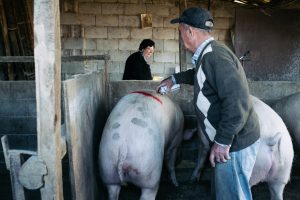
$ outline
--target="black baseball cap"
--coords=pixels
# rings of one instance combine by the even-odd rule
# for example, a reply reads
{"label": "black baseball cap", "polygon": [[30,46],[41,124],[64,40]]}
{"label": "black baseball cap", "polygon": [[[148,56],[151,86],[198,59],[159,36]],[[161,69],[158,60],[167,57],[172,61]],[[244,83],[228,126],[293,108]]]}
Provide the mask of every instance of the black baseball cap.
{"label": "black baseball cap", "polygon": [[177,18],[173,19],[169,22],[173,24],[176,23],[184,23],[194,27],[206,30],[212,30],[213,26],[213,18],[210,12],[204,8],[192,7],[183,11],[179,18]]}

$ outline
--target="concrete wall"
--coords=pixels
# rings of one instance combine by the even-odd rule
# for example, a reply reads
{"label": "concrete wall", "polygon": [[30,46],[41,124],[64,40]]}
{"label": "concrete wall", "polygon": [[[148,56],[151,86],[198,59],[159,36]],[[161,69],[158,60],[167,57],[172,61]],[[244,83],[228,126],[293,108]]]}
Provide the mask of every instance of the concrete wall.
{"label": "concrete wall", "polygon": [[[13,149],[22,149],[36,151],[37,147],[37,139],[36,135],[37,129],[36,109],[35,86],[35,81],[0,81],[0,139],[3,135],[7,135],[10,148]],[[1,199],[12,199],[12,192],[11,183],[10,179],[9,172],[6,167],[2,145],[0,145],[0,189]],[[29,198],[35,195],[37,193],[29,190],[25,193]]]}
{"label": "concrete wall", "polygon": [[[300,92],[300,82],[278,81],[249,81],[249,86],[251,94],[258,97],[267,103],[271,103],[272,101],[294,93]],[[114,81],[110,82],[109,97],[110,99],[109,110],[111,110],[121,97],[128,93],[141,89],[151,89],[155,90],[159,82],[153,81]],[[193,86],[187,85],[181,85],[181,89],[173,94],[168,94],[171,98],[179,104],[183,111],[186,116],[194,115],[193,100]]]}
{"label": "concrete wall", "polygon": [[[150,61],[152,74],[165,77],[174,73],[176,66],[179,66],[179,35],[176,24],[173,25],[168,22],[175,17],[178,17],[180,12],[180,1],[169,0],[165,1],[159,0],[152,1],[126,0],[97,0],[93,1],[87,0],[79,0],[69,1],[65,0],[62,4],[61,17],[61,23],[62,51],[64,55],[84,55],[107,54],[111,56],[108,69],[110,80],[121,80],[124,69],[125,62],[128,56],[137,50],[140,42],[145,38],[152,38],[156,44],[156,50]],[[211,8],[215,21],[215,28],[213,32],[213,37],[217,40],[227,44],[232,47],[230,34],[230,30],[233,26],[235,9],[232,4],[225,3],[221,1],[213,1]],[[152,28],[141,29],[140,13],[145,13],[152,14],[153,21]],[[88,70],[105,65],[100,61],[98,62],[85,62],[85,68]],[[207,2],[187,1],[187,6],[198,6],[207,7]],[[73,68],[77,68],[81,70],[82,63],[75,63],[62,68],[69,70]],[[192,66],[189,58],[189,54],[187,60],[188,66]]]}
{"label": "concrete wall", "polygon": [[300,91],[300,82],[298,81],[249,81],[249,87],[252,95],[256,96],[261,99],[265,101],[266,103],[270,103],[273,101],[289,95],[295,93],[299,93]]}
{"label": "concrete wall", "polygon": [[[35,87],[35,82],[31,81],[0,81],[0,138],[4,135],[8,135],[8,140],[14,140],[10,144],[11,148],[34,150],[37,148],[36,137],[37,128],[36,117],[36,110]],[[2,144],[0,150],[0,171],[5,168],[4,155],[3,156]]]}

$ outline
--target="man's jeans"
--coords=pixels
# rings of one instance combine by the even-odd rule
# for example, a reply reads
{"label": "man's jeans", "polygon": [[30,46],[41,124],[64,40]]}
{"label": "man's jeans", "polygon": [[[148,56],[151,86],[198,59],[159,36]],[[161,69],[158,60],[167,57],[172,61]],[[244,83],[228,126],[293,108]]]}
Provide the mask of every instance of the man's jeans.
{"label": "man's jeans", "polygon": [[215,187],[214,189],[215,194],[211,195],[215,196],[217,200],[251,200],[252,198],[251,189],[249,183],[250,178],[255,162],[257,154],[260,144],[260,139],[250,146],[246,148],[236,152],[231,152],[230,155],[231,159],[224,163],[217,163],[214,170],[214,182]]}

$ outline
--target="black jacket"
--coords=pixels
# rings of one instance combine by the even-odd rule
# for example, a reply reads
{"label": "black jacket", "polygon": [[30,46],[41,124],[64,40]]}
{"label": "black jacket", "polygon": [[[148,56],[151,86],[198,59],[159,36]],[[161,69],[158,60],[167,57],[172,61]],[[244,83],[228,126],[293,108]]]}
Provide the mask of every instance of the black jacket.
{"label": "black jacket", "polygon": [[142,54],[143,53],[139,51],[132,54],[127,58],[126,62],[123,76],[123,80],[152,80],[152,78],[150,66],[145,60]]}

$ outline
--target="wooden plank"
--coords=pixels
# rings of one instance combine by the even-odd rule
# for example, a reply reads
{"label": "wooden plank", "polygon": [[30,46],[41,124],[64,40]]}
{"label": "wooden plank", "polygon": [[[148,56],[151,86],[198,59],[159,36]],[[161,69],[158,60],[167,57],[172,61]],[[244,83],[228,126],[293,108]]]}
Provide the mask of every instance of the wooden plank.
{"label": "wooden plank", "polygon": [[26,21],[29,38],[27,39],[31,42],[29,42],[32,46],[32,48],[34,43],[33,38],[33,1],[31,0],[28,0],[24,1],[25,6],[25,10],[27,22]]}
{"label": "wooden plank", "polygon": [[[10,172],[11,181],[13,198],[15,200],[25,200],[25,192],[23,186],[25,184],[20,183],[20,179],[19,174],[22,164],[23,159],[23,155],[32,156],[32,155],[36,155],[36,152],[25,150],[14,150],[10,149],[9,142],[7,136],[2,136],[1,139],[3,149],[5,156],[5,160],[7,168]],[[33,178],[32,175],[31,178]],[[42,182],[42,181],[43,180],[39,181]]]}
{"label": "wooden plank", "polygon": [[102,55],[94,55],[84,56],[78,55],[80,56],[74,56],[62,57],[62,61],[66,62],[79,61],[94,60],[109,60],[110,58],[110,56],[106,54]]}
{"label": "wooden plank", "polygon": [[[32,42],[33,35],[33,31],[28,30],[33,27],[30,25],[34,22],[32,21],[28,22],[27,18],[31,15],[27,13],[27,8],[25,3],[26,1],[13,0],[17,3],[14,4],[18,6],[15,7],[16,12],[17,30],[19,42],[20,43],[21,55],[28,56],[33,55],[33,40]],[[29,19],[32,20],[32,19],[33,18]]]}
{"label": "wooden plank", "polygon": [[16,23],[16,34],[18,41],[19,51],[19,55],[26,55],[25,52],[28,47],[27,44],[26,46],[27,40],[25,30],[26,29],[24,15],[24,8],[23,1],[15,0],[10,0],[14,6],[14,19]]}
{"label": "wooden plank", "polygon": [[1,62],[4,63],[12,63],[17,62],[15,63],[22,62],[34,62],[34,57],[32,56],[0,56],[0,64]]}
{"label": "wooden plank", "polygon": [[[3,3],[6,12],[7,26],[8,31],[8,35],[11,53],[10,55],[18,56],[22,55],[21,48],[20,44],[19,46],[18,35],[18,29],[16,21],[17,20],[16,17],[15,12],[16,14],[16,6],[17,2],[9,0],[2,0],[4,1],[4,5]],[[25,80],[24,71],[24,64],[19,64],[21,65],[14,69],[13,79],[20,80]]]}
{"label": "wooden plank", "polygon": [[[5,13],[4,4],[3,6],[4,1],[2,0],[0,0],[0,5],[1,3],[0,9],[1,17],[1,23],[3,31],[3,40],[5,48],[5,54],[8,56],[12,55],[11,54],[10,46],[9,44],[8,31],[6,18]],[[10,64],[8,64],[8,79],[10,80],[14,80],[14,75],[13,66]]]}
{"label": "wooden plank", "polygon": [[[32,25],[33,21],[28,22],[27,16],[28,17],[25,1],[14,0],[18,6],[15,7],[16,12],[17,30],[18,38],[20,49],[20,55],[25,56],[31,56],[35,53],[33,53],[34,45],[32,39],[33,41],[33,31],[28,29],[32,28],[31,23]],[[34,63],[25,63],[27,64],[23,64],[23,71],[25,80],[34,80],[35,74],[34,67]]]}
{"label": "wooden plank", "polygon": [[[65,56],[61,57],[61,61],[66,62],[80,61],[93,60],[109,60],[110,58],[111,57],[107,54],[103,54],[105,55],[95,55],[81,56],[83,55],[77,56]],[[10,63],[17,62],[34,62],[34,56],[0,56],[0,62],[7,63],[12,62]]]}
{"label": "wooden plank", "polygon": [[38,157],[44,161],[47,167],[47,174],[44,178],[44,187],[40,188],[42,199],[63,199],[62,165],[61,158],[62,149],[61,144],[62,137],[61,136],[61,54],[60,31],[60,20],[59,1],[53,0],[41,1],[34,1],[34,54],[35,62],[36,84],[37,114],[38,151]]}
{"label": "wooden plank", "polygon": [[79,75],[76,78],[63,81],[63,92],[66,130],[68,150],[68,154],[70,162],[70,179],[71,183],[72,199],[99,199],[99,187],[97,179],[99,176],[97,173],[97,153],[101,134],[106,118],[105,100],[107,99],[104,92],[104,75],[98,72],[97,72],[91,74]]}
{"label": "wooden plank", "polygon": [[[182,42],[180,38],[179,43],[179,57],[180,71],[186,71],[187,69],[187,53],[183,43]],[[180,3],[179,6],[179,13],[181,14],[187,7],[186,0],[180,0],[179,3]],[[179,32],[179,38],[181,37]]]}

